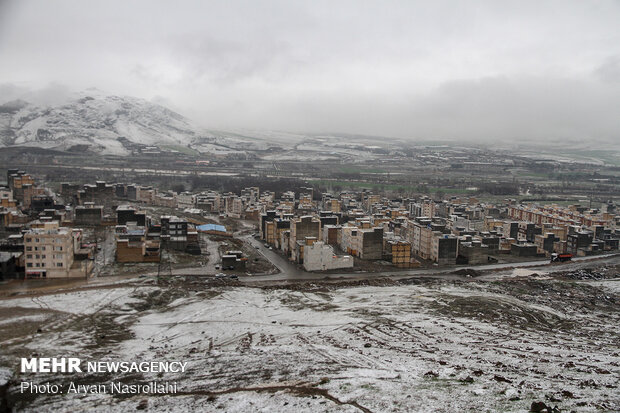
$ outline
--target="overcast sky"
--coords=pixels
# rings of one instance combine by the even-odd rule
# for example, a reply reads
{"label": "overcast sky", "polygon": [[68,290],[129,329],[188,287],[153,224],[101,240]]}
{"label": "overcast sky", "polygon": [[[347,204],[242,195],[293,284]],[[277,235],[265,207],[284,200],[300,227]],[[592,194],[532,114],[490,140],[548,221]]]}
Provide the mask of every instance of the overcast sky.
{"label": "overcast sky", "polygon": [[160,102],[208,127],[347,132],[417,138],[480,139],[542,139],[547,138],[594,139],[611,142],[620,140],[620,1],[337,1],[154,1],[60,1],[0,1],[0,101],[18,88],[44,88],[55,92],[96,87],[109,93],[130,95]]}

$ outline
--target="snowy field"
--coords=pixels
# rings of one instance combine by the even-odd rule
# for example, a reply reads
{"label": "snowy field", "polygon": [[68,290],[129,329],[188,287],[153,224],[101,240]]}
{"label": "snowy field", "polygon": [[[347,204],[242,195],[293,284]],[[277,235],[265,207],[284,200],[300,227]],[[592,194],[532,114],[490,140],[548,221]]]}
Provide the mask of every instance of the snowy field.
{"label": "snowy field", "polygon": [[[127,411],[145,408],[155,411],[192,411],[398,412],[519,412],[528,411],[533,401],[542,401],[563,411],[620,411],[620,336],[616,328],[620,319],[617,280],[580,282],[520,277],[495,282],[414,280],[373,285],[319,283],[257,288],[201,282],[157,286],[152,280],[136,279],[107,286],[31,297],[0,299],[0,365],[13,372],[7,399],[18,411]],[[187,361],[187,373],[147,373],[27,375],[16,372],[19,357],[71,356],[86,360]],[[63,384],[71,380],[91,384],[119,380],[124,382],[177,381],[178,394],[125,396],[103,394],[22,396],[17,386],[23,379]]]}

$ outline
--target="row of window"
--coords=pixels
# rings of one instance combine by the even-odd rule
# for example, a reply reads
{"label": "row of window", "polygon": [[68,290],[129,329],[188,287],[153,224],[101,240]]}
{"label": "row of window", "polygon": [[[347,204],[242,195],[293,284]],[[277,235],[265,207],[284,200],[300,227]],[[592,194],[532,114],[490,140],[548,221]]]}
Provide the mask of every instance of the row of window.
{"label": "row of window", "polygon": [[[27,254],[26,257],[28,259],[32,259],[34,255],[35,260],[36,259],[46,259],[46,255],[44,254],[40,255],[38,254],[32,255],[34,254]],[[53,258],[56,259],[63,259],[63,254],[53,254]]]}
{"label": "row of window", "polygon": [[[26,246],[26,251],[46,251],[46,246],[40,246],[42,247],[35,246],[34,248],[31,246]],[[58,251],[63,251],[63,247],[61,246],[57,246],[53,248],[53,250]]]}
{"label": "row of window", "polygon": [[[53,243],[62,243],[65,241],[61,238],[45,238],[47,239],[43,239],[43,241],[47,241]],[[37,243],[41,242],[41,238],[25,237],[25,242],[33,242],[33,240]]]}
{"label": "row of window", "polygon": [[[36,267],[37,268],[44,268],[46,267],[45,263],[27,263],[27,267],[30,268]],[[54,266],[59,267],[63,267],[64,265],[63,263],[59,262]]]}

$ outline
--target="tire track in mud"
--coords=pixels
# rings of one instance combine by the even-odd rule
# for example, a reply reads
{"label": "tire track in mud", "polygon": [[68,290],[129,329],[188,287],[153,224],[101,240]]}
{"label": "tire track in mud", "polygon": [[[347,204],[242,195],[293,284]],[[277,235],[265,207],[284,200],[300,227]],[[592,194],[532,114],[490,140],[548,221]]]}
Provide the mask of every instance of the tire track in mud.
{"label": "tire track in mud", "polygon": [[[134,294],[141,286],[137,285],[130,292],[118,296],[111,300],[106,302],[106,299],[113,293],[115,289],[111,289],[105,294],[82,311],[87,311],[96,308],[92,313],[68,313],[64,311],[56,310],[52,309],[49,305],[38,296],[32,296],[30,299],[42,309],[59,314],[66,314],[64,317],[60,316],[50,323],[46,322],[39,324],[38,329],[44,329],[50,332],[54,332],[71,324],[85,319],[92,318],[100,312],[118,300]],[[31,339],[23,336],[0,342],[3,345],[13,345],[25,342]],[[59,337],[62,333],[62,330],[58,335]]]}
{"label": "tire track in mud", "polygon": [[51,309],[51,308],[48,304],[43,301],[38,297],[37,296],[33,296],[32,298],[31,296],[31,301],[35,304],[36,304],[42,309],[52,310]]}
{"label": "tire track in mud", "polygon": [[[391,366],[386,363],[381,361],[374,357],[366,355],[361,353],[361,349],[356,348],[347,343],[334,338],[328,335],[323,337],[317,336],[314,338],[320,338],[327,343],[327,349],[311,341],[300,332],[294,337],[300,341],[314,354],[322,358],[337,364],[342,367],[349,368],[371,369],[384,370],[391,370]],[[359,333],[366,325],[359,327],[350,323],[346,323],[351,326],[342,330],[360,340]],[[329,350],[334,348],[340,350],[346,350],[346,352],[337,351],[335,355]],[[367,335],[362,341],[369,342]]]}
{"label": "tire track in mud", "polygon": [[298,384],[280,384],[260,386],[239,387],[235,387],[219,391],[196,390],[190,391],[179,391],[175,393],[165,394],[165,396],[172,396],[176,397],[183,396],[205,396],[216,397],[222,395],[244,392],[269,392],[274,393],[280,391],[286,391],[300,397],[307,396],[319,396],[331,401],[336,404],[341,406],[345,405],[349,405],[356,408],[362,412],[367,413],[373,413],[371,410],[361,405],[356,401],[343,401],[329,393],[327,389],[316,387],[321,383],[300,383]]}

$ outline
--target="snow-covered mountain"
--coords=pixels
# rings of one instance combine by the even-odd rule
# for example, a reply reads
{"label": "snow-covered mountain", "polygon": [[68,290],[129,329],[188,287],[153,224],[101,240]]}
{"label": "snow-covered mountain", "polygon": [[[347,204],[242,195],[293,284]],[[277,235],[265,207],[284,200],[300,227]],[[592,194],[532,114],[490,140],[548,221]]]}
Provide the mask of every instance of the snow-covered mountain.
{"label": "snow-covered mountain", "polygon": [[203,131],[186,118],[162,106],[140,99],[131,97],[108,95],[96,90],[88,90],[75,94],[65,103],[53,106],[38,106],[22,100],[10,101],[0,105],[0,146],[32,146],[65,150],[78,146],[95,153],[123,155],[129,153],[122,142],[126,140],[134,143],[146,145],[199,145],[203,142],[214,142],[217,138],[207,131]]}
{"label": "snow-covered mountain", "polygon": [[[36,104],[29,102],[28,96],[3,103],[0,95],[0,147],[25,146],[76,152],[87,152],[97,154],[129,155],[136,150],[136,145],[156,146],[170,150],[182,150],[188,147],[200,153],[215,155],[234,155],[276,148],[280,150],[292,150],[304,141],[303,154],[296,150],[293,159],[308,157],[308,151],[329,152],[331,157],[337,157],[337,148],[329,144],[330,141],[349,141],[354,138],[350,136],[328,136],[285,132],[281,131],[225,130],[204,129],[195,125],[191,120],[165,107],[139,98],[106,94],[96,89],[88,89],[82,92],[74,93],[57,104]],[[270,151],[259,156],[275,156]],[[357,142],[365,137],[355,137]]]}

